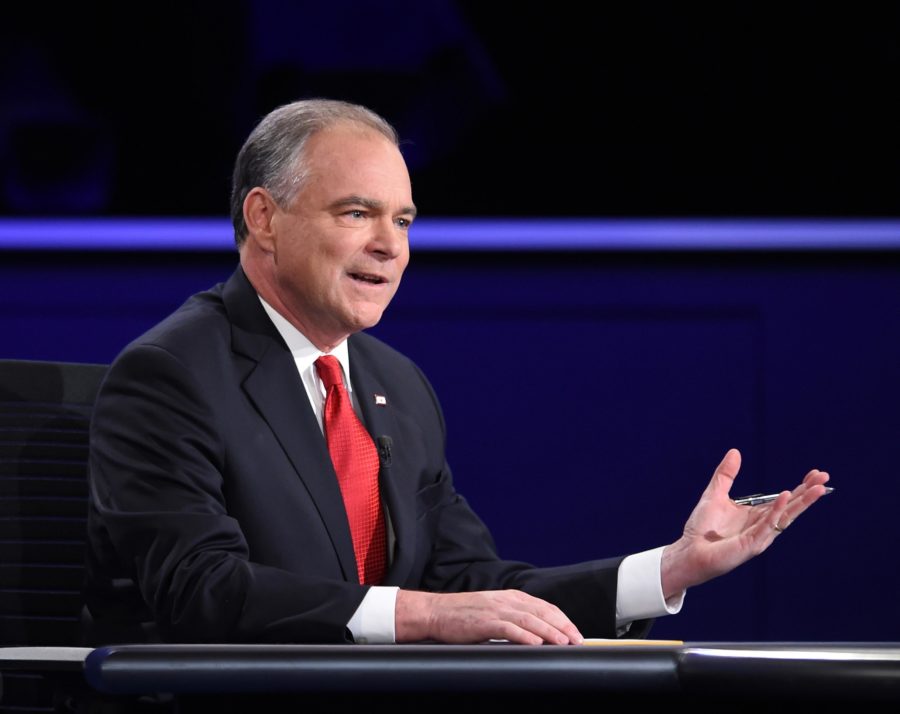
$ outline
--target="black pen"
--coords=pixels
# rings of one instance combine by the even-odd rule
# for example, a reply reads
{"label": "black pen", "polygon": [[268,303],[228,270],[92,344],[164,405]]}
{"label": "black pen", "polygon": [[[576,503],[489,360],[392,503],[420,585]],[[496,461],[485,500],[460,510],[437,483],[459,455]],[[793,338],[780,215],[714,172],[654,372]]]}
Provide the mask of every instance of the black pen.
{"label": "black pen", "polygon": [[[755,494],[734,499],[734,503],[737,505],[746,505],[753,506],[760,505],[774,501],[780,494],[776,493],[774,494]],[[825,495],[830,493],[835,489],[832,487],[825,487]]]}

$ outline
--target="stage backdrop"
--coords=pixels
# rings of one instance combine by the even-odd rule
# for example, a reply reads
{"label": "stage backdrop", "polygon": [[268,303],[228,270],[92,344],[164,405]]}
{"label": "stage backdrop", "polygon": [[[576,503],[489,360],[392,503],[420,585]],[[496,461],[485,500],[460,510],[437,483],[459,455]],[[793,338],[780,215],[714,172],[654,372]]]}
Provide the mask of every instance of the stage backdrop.
{"label": "stage backdrop", "polygon": [[[673,541],[726,449],[738,446],[745,460],[733,495],[780,490],[795,485],[811,467],[829,470],[835,491],[779,538],[770,551],[738,571],[688,592],[682,614],[657,621],[653,635],[691,640],[900,640],[900,570],[897,566],[900,443],[900,260],[895,249],[859,251],[543,249],[524,251],[430,249],[415,254],[397,298],[373,333],[410,355],[430,377],[442,401],[448,424],[448,454],[458,487],[493,530],[501,555],[547,565],[632,552]],[[109,363],[125,344],[178,306],[189,295],[228,278],[237,263],[236,254],[225,246],[219,250],[5,250],[0,253],[0,357]]]}

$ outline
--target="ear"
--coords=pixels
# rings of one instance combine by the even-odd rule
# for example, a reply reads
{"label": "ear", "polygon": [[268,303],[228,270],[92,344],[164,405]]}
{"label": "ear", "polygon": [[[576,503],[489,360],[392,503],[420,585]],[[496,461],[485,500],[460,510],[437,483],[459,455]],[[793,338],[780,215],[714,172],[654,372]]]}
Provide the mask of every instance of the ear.
{"label": "ear", "polygon": [[243,206],[244,221],[248,229],[248,240],[253,240],[262,251],[268,253],[274,253],[276,246],[275,234],[273,221],[277,207],[274,200],[265,188],[255,187],[249,192],[244,201]]}

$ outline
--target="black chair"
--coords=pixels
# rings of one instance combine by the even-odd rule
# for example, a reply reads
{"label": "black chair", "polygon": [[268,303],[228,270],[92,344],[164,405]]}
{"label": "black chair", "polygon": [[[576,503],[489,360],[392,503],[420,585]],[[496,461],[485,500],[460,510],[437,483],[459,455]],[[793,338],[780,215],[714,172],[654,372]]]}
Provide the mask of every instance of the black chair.
{"label": "black chair", "polygon": [[[16,360],[0,360],[0,647],[80,646],[80,624],[86,529],[88,434],[93,402],[107,366],[96,364]],[[3,670],[0,711],[52,709],[54,705],[43,677],[20,671]]]}

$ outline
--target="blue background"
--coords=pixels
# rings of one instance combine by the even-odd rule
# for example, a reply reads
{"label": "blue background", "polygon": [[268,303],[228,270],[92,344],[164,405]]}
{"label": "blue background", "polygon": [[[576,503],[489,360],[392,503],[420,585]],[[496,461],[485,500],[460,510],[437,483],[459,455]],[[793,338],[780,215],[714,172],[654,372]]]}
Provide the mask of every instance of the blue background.
{"label": "blue background", "polygon": [[[422,252],[415,256],[398,295],[374,333],[408,354],[427,372],[441,397],[449,427],[448,453],[458,486],[492,528],[502,555],[547,565],[631,552],[674,541],[718,461],[729,447],[739,447],[745,459],[734,495],[792,487],[813,466],[830,471],[836,491],[808,513],[765,554],[728,575],[690,591],[682,614],[658,621],[653,634],[695,640],[898,640],[900,625],[894,611],[900,586],[897,566],[898,441],[900,264],[896,253],[806,252],[582,252]],[[3,356],[108,363],[123,345],[194,293],[228,277],[236,263],[235,253],[8,252],[0,268],[0,332]]]}

